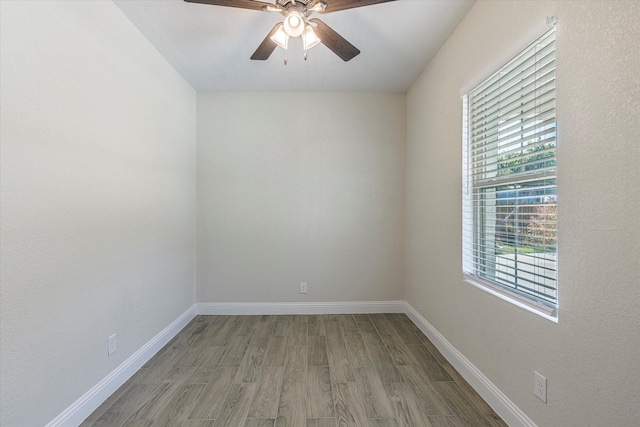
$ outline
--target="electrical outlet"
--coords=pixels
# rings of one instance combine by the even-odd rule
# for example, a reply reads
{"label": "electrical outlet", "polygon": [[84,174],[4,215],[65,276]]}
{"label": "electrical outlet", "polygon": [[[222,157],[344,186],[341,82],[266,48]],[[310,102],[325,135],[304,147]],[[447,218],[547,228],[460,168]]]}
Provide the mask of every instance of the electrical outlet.
{"label": "electrical outlet", "polygon": [[546,403],[547,399],[547,382],[546,378],[536,371],[534,371],[534,395],[544,402]]}
{"label": "electrical outlet", "polygon": [[116,340],[116,334],[114,334],[108,338],[108,356],[110,356],[115,352],[117,347]]}
{"label": "electrical outlet", "polygon": [[306,294],[307,292],[307,283],[305,282],[301,282],[299,288],[299,292],[302,294]]}

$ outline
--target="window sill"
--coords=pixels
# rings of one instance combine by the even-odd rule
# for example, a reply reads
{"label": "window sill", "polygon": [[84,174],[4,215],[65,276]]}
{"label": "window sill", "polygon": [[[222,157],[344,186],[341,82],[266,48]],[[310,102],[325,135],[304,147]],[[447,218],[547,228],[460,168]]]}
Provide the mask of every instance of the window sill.
{"label": "window sill", "polygon": [[512,292],[505,288],[492,284],[491,283],[463,273],[463,281],[470,284],[503,300],[511,303],[521,308],[546,319],[555,323],[558,323],[558,316],[557,309],[549,307],[543,304],[537,303],[515,292]]}

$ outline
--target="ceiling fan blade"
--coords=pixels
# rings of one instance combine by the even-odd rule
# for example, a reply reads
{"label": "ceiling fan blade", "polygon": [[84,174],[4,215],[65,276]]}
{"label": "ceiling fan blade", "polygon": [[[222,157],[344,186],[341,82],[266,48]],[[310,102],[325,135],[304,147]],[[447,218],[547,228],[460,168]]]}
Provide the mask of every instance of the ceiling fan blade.
{"label": "ceiling fan blade", "polygon": [[275,49],[277,45],[271,38],[282,24],[278,22],[273,28],[270,32],[262,42],[253,54],[250,59],[253,60],[264,60],[268,59]]}
{"label": "ceiling fan blade", "polygon": [[184,0],[185,2],[205,4],[212,5],[230,7],[240,8],[245,9],[258,10],[262,11],[265,6],[273,6],[273,4],[265,2],[248,0]]}
{"label": "ceiling fan blade", "polygon": [[317,26],[314,30],[321,41],[321,42],[337,55],[346,62],[350,60],[359,54],[360,50],[358,49],[326,24],[317,18],[309,20]]}
{"label": "ceiling fan blade", "polygon": [[372,5],[394,1],[396,0],[321,0],[327,4],[327,8],[323,11],[319,11],[319,13],[328,13],[342,10],[355,8]]}

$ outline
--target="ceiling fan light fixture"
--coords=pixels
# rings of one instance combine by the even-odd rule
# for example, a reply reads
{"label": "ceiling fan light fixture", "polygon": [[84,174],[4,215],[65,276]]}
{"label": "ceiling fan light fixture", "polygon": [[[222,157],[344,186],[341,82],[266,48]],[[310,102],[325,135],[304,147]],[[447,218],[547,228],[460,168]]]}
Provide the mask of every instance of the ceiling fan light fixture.
{"label": "ceiling fan light fixture", "polygon": [[303,43],[303,47],[305,51],[315,46],[321,42],[320,38],[316,34],[311,25],[306,25],[304,31],[302,35]]}
{"label": "ceiling fan light fixture", "polygon": [[305,22],[304,18],[300,12],[293,10],[288,13],[285,18],[283,23],[284,27],[284,31],[291,37],[297,37],[303,34],[305,27]]}
{"label": "ceiling fan light fixture", "polygon": [[271,35],[271,40],[277,44],[277,45],[286,50],[288,47],[289,36],[286,32],[282,24],[281,23],[279,27],[276,31],[272,37]]}
{"label": "ceiling fan light fixture", "polygon": [[397,0],[183,0],[189,3],[197,3],[243,9],[258,10],[269,12],[277,12],[284,17],[283,21],[276,24],[262,41],[251,57],[251,60],[267,60],[278,46],[285,48],[285,65],[289,38],[302,36],[303,41],[305,60],[307,56],[307,50],[318,44],[322,43],[345,62],[360,54],[360,50],[319,19],[309,17],[314,13],[327,13],[396,1]]}

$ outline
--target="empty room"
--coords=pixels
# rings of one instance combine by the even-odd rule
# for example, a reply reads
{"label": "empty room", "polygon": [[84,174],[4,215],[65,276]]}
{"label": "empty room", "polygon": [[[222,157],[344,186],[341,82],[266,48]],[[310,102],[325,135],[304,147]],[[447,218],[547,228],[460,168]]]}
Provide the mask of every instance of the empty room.
{"label": "empty room", "polygon": [[635,427],[640,421],[640,0],[0,0],[0,426],[367,427],[426,426]]}

